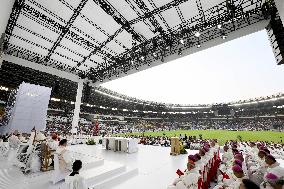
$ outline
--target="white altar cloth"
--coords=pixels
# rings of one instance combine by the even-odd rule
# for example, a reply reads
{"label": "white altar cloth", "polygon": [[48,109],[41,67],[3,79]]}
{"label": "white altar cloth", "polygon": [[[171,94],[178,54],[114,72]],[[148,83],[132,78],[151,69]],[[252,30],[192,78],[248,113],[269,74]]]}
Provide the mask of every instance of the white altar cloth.
{"label": "white altar cloth", "polygon": [[127,138],[117,137],[104,137],[103,140],[103,148],[104,148],[108,150],[119,151],[127,153],[134,153],[138,151],[138,140],[136,139]]}

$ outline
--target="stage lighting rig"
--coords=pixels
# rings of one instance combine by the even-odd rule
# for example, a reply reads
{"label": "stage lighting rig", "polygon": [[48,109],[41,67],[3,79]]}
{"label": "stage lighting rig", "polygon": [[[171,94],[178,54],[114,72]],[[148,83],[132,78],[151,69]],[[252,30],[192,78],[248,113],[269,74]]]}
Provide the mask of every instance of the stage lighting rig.
{"label": "stage lighting rig", "polygon": [[195,33],[195,37],[199,38],[201,34],[200,33],[199,31]]}
{"label": "stage lighting rig", "polygon": [[220,31],[223,27],[222,26],[222,25],[223,24],[218,24],[217,27]]}
{"label": "stage lighting rig", "polygon": [[198,48],[202,47],[201,46],[200,42],[198,40],[197,47]]}
{"label": "stage lighting rig", "polygon": [[[182,55],[183,50],[194,47],[200,48],[202,44],[214,39],[221,38],[225,40],[230,33],[242,28],[261,21],[265,19],[261,12],[260,8],[258,4],[260,0],[256,2],[247,0],[240,1],[232,0],[225,0],[211,9],[203,10],[206,17],[206,21],[201,19],[193,19],[171,29],[166,31],[161,27],[159,26],[155,29],[157,33],[153,38],[143,41],[139,40],[137,35],[131,33],[132,37],[132,47],[114,58],[112,57],[108,57],[109,61],[106,65],[102,64],[95,68],[96,72],[101,72],[99,68],[102,67],[104,71],[110,69],[113,67],[117,67],[116,72],[110,72],[110,76],[116,76],[117,73],[124,73],[132,69],[138,70],[141,66],[148,64],[159,59],[164,62],[166,57],[175,54]],[[99,74],[95,74],[96,80],[105,79]],[[246,6],[246,9],[242,10],[242,6]],[[270,10],[269,6],[263,10]],[[118,17],[124,21],[122,17],[118,15]],[[104,2],[104,0],[99,0],[100,2]],[[248,20],[248,14],[249,16],[249,23]],[[121,66],[123,63],[124,67]],[[129,23],[134,23],[130,21]]]}
{"label": "stage lighting rig", "polygon": [[222,39],[224,39],[224,40],[228,37],[224,32],[222,35]]}
{"label": "stage lighting rig", "polygon": [[157,53],[155,52],[152,53],[152,54],[155,59],[158,57]]}

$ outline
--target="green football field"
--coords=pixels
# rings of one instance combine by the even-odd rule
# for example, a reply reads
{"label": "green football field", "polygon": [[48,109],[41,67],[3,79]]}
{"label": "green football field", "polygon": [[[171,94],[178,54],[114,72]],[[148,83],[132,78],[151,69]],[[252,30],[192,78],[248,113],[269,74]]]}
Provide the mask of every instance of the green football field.
{"label": "green football field", "polygon": [[[247,141],[268,141],[279,142],[284,141],[284,132],[266,131],[238,131],[218,130],[177,130],[173,131],[169,131],[151,132],[145,132],[144,135],[147,136],[163,136],[163,135],[171,137],[174,136],[178,136],[181,134],[185,134],[188,136],[197,136],[198,139],[200,134],[202,134],[203,139],[218,139],[218,140],[221,145],[225,143],[225,141],[230,140],[237,140],[241,136],[242,140]],[[142,133],[133,133],[131,134],[126,134],[129,135],[142,135]]]}

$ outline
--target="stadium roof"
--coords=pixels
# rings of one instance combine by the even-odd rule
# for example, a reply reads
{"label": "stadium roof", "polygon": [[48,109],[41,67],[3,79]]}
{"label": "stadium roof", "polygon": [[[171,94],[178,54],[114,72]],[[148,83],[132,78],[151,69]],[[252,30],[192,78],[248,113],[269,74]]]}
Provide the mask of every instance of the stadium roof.
{"label": "stadium roof", "polygon": [[[185,0],[69,0],[16,0],[7,27],[4,47],[6,54],[5,60],[26,66],[31,67],[69,79],[79,77],[93,82],[104,81],[108,78],[120,77],[128,73],[133,73],[143,69],[163,63],[208,47],[213,46],[249,33],[263,29],[267,25],[270,12],[263,6],[264,0],[199,0],[193,1]],[[43,66],[34,66],[36,63]]]}

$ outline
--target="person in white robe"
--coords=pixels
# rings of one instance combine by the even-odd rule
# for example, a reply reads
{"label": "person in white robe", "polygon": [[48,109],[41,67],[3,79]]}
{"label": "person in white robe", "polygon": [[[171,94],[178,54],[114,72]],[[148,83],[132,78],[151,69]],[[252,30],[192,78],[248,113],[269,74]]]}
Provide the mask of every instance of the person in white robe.
{"label": "person in white robe", "polygon": [[273,173],[270,173],[266,174],[266,175],[264,179],[264,182],[260,185],[260,189],[274,189],[273,185],[274,186],[275,186],[277,181],[280,179],[275,175]]}
{"label": "person in white robe", "polygon": [[10,136],[8,140],[9,145],[8,160],[9,162],[13,164],[15,161],[16,163],[16,160],[17,152],[20,146],[21,142],[18,137],[20,135],[18,134],[14,134]]}
{"label": "person in white robe", "polygon": [[262,189],[263,188],[269,187],[273,188],[273,186],[271,185],[272,184],[266,181],[270,178],[276,179],[273,177],[282,178],[284,177],[284,168],[280,167],[280,165],[272,155],[267,155],[265,159],[266,165],[267,163],[267,169],[264,178],[263,177],[263,181],[260,185]]}
{"label": "person in white robe", "polygon": [[229,147],[228,146],[224,146],[224,148],[223,146],[224,152],[222,156],[222,161],[225,165],[228,161],[229,164],[230,160],[232,163],[233,158],[233,154],[230,150],[229,152]]}
{"label": "person in white robe", "polygon": [[59,167],[60,171],[63,172],[67,172],[73,169],[71,169],[71,168],[73,161],[73,159],[69,151],[66,149],[67,145],[67,141],[68,140],[64,139],[60,141],[59,144],[58,148],[56,150],[56,154],[58,155]]}
{"label": "person in white robe", "polygon": [[229,179],[224,179],[222,183],[218,183],[218,185],[213,188],[216,189],[224,188],[229,189],[239,189],[242,182],[242,180],[247,178],[244,173],[243,169],[238,165],[234,165],[232,169],[232,173],[230,172],[225,173],[228,175],[229,175]]}
{"label": "person in white robe", "polygon": [[248,170],[249,178],[258,185],[259,185],[263,182],[264,174],[266,173],[267,169],[267,165],[265,161],[266,152],[265,154],[265,152],[261,150],[258,154],[258,158],[254,161],[255,165],[250,167]]}
{"label": "person in white robe", "polygon": [[271,173],[276,175],[277,177],[282,178],[284,177],[284,168],[280,166],[280,162],[279,164],[274,157],[275,156],[269,155],[267,155],[265,159],[265,161],[268,166],[266,174]]}
{"label": "person in white robe", "polygon": [[[248,151],[249,152],[246,157],[246,162],[252,161],[258,158],[258,154],[259,150],[254,142],[251,142]],[[250,168],[250,166],[254,164],[253,162],[252,164],[248,164],[247,167]]]}
{"label": "person in white robe", "polygon": [[82,167],[82,162],[80,160],[76,160],[73,164],[72,169],[72,173],[69,175],[65,177],[65,181],[66,189],[86,189],[88,188],[85,182],[85,180],[79,173],[79,172]]}
{"label": "person in white robe", "polygon": [[51,140],[50,138],[47,143],[48,147],[52,150],[56,150],[59,145],[59,143],[57,139],[57,135],[53,133],[51,136]]}

